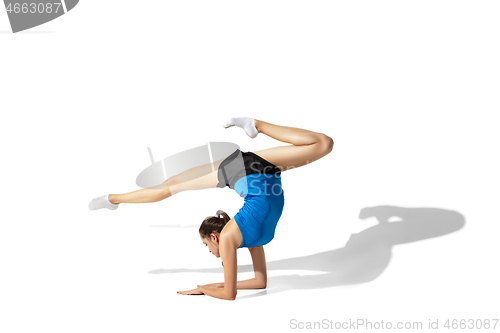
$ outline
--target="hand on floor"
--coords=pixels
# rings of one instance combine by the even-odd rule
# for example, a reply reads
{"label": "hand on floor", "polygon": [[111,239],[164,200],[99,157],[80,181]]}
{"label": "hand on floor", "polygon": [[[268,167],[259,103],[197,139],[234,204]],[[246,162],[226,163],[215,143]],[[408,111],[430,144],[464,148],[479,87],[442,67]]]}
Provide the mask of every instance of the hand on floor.
{"label": "hand on floor", "polygon": [[197,289],[194,289],[186,291],[180,291],[176,292],[179,294],[186,295],[203,295],[203,292],[200,291],[199,288],[195,288]]}

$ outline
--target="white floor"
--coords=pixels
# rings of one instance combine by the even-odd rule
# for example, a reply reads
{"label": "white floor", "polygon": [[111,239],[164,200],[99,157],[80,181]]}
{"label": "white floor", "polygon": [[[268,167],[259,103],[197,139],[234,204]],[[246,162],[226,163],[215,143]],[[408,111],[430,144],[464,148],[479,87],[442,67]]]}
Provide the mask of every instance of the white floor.
{"label": "white floor", "polygon": [[[500,249],[498,127],[500,62],[498,2],[427,1],[415,3],[395,1],[372,2],[208,1],[133,3],[113,0],[99,3],[83,1],[65,16],[26,32],[11,34],[6,14],[0,14],[0,95],[2,155],[2,220],[0,236],[0,332],[165,332],[169,329],[215,332],[278,332],[316,329],[371,331],[395,331],[398,325],[422,325],[418,331],[429,331],[429,321],[446,331],[446,324],[483,326],[484,331],[500,330],[498,253]],[[151,147],[156,160],[213,141],[234,142],[247,152],[285,144],[261,135],[252,141],[239,128],[224,129],[221,124],[231,116],[248,116],[282,125],[304,128],[328,134],[335,140],[334,150],[326,158],[282,174],[286,204],[273,241],[265,247],[269,279],[267,290],[239,291],[236,301],[224,301],[205,296],[179,296],[176,291],[223,280],[222,264],[205,249],[196,231],[203,218],[223,208],[232,217],[244,201],[229,188],[186,192],[155,204],[123,205],[116,211],[88,211],[90,199],[109,193],[137,191],[136,176],[151,163],[147,147]],[[251,259],[246,249],[238,250],[239,279],[252,278]]]}

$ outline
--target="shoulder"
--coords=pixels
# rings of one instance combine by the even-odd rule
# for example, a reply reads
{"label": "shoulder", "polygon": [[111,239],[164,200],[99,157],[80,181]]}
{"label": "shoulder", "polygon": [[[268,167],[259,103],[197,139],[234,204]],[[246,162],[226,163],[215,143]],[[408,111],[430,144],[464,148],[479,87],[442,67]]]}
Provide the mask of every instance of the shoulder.
{"label": "shoulder", "polygon": [[224,227],[220,235],[220,246],[226,247],[230,247],[236,249],[242,244],[243,239],[239,227],[233,217]]}

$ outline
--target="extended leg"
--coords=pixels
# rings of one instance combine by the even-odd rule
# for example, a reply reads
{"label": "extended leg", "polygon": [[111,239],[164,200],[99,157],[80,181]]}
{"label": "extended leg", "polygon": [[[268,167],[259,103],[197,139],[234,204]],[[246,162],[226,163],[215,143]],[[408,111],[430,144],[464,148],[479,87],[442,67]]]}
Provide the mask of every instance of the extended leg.
{"label": "extended leg", "polygon": [[110,194],[108,198],[110,202],[114,204],[129,203],[148,203],[157,202],[165,199],[171,196],[172,192],[170,188],[167,184],[168,180],[162,184],[164,186],[158,186],[151,188],[143,189],[123,194]]}
{"label": "extended leg", "polygon": [[193,168],[169,178],[168,180],[161,184],[152,188],[143,189],[128,193],[122,194],[109,194],[109,201],[114,204],[127,203],[148,203],[161,201],[173,195],[184,191],[205,189],[210,188],[215,188],[218,183],[217,170],[220,161]]}
{"label": "extended leg", "polygon": [[276,125],[255,119],[255,126],[260,134],[262,133],[282,142],[289,143],[293,145],[281,146],[253,152],[256,154],[275,165],[283,171],[305,165],[319,159],[332,151],[334,143],[330,137],[324,134],[303,129]]}
{"label": "extended leg", "polygon": [[123,194],[110,194],[99,198],[93,199],[89,205],[89,209],[93,210],[105,208],[112,209],[117,209],[119,204],[124,203],[149,203],[161,201],[173,195],[184,191],[205,189],[210,188],[215,188],[218,183],[218,167],[224,158],[217,161],[189,169],[177,175],[171,177],[163,183],[153,187]]}

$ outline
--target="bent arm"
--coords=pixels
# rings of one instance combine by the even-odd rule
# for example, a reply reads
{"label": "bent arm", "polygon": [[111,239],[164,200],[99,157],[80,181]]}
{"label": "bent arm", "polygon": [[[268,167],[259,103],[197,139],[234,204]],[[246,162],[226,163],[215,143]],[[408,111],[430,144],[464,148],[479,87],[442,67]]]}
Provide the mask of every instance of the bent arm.
{"label": "bent arm", "polygon": [[[255,276],[254,278],[240,281],[237,282],[237,289],[265,289],[267,286],[267,272],[265,255],[263,246],[259,247],[248,248],[251,255],[254,269]],[[224,283],[217,283],[210,285],[216,288],[224,288]]]}
{"label": "bent arm", "polygon": [[224,264],[224,286],[221,288],[215,288],[204,286],[199,287],[200,291],[209,296],[229,300],[233,300],[236,298],[237,290],[237,246],[233,238],[226,234],[223,236],[221,235],[219,246],[219,250],[221,258]]}
{"label": "bent arm", "polygon": [[266,260],[263,246],[257,247],[249,248],[250,253],[251,253],[254,270],[255,278],[250,280],[254,280],[254,284],[257,286],[256,289],[265,289],[267,286],[267,273]]}

